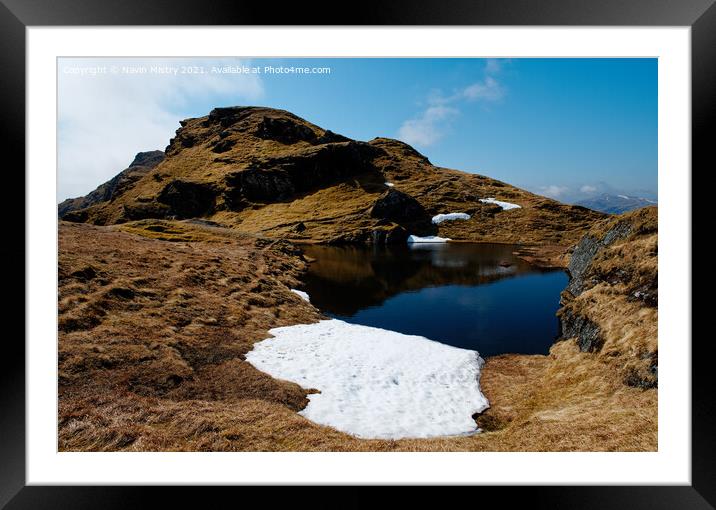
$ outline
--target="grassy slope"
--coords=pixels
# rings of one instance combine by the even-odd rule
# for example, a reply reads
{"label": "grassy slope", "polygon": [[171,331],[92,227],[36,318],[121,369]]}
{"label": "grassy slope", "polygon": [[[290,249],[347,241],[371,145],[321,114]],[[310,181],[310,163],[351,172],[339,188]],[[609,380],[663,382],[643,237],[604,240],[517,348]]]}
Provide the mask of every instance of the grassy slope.
{"label": "grassy slope", "polygon": [[224,229],[183,222],[143,222],[106,228],[66,223],[60,224],[59,297],[60,329],[59,354],[60,391],[59,432],[60,450],[302,450],[381,451],[410,450],[656,450],[656,389],[645,390],[625,385],[612,366],[598,354],[580,352],[573,341],[558,342],[548,356],[501,356],[487,360],[481,383],[493,407],[479,421],[488,432],[473,437],[449,437],[426,440],[364,441],[310,422],[296,413],[306,404],[305,391],[293,383],[275,380],[242,361],[253,342],[263,340],[271,327],[318,320],[321,314],[288,289],[297,285],[304,263],[285,242],[266,241]]}

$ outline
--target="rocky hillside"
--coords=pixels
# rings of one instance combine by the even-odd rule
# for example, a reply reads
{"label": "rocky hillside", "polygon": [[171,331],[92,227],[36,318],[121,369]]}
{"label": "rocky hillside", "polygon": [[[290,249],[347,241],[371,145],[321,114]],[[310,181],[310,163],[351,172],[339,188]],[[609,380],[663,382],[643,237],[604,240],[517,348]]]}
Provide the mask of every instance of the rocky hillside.
{"label": "rocky hillside", "polygon": [[67,216],[71,212],[87,208],[93,205],[111,201],[116,197],[122,195],[126,190],[134,185],[138,179],[142,177],[164,160],[165,155],[163,151],[150,151],[148,152],[141,152],[136,155],[129,167],[122,171],[110,180],[102,184],[87,195],[82,197],[67,199],[58,205],[58,213],[60,218]]}
{"label": "rocky hillside", "polygon": [[597,223],[574,248],[568,267],[570,281],[561,298],[563,307],[559,311],[563,339],[574,339],[582,352],[594,352],[602,360],[615,366],[626,384],[644,388],[656,387],[658,379],[657,367],[658,363],[657,329],[658,317],[658,256],[657,207],[648,207]]}
{"label": "rocky hillside", "polygon": [[[435,235],[461,240],[520,243],[566,247],[575,243],[593,222],[604,215],[578,206],[570,206],[533,194],[488,177],[437,167],[410,146],[395,140],[380,137],[367,142],[352,140],[310,123],[286,111],[257,107],[214,108],[208,116],[184,120],[165,151],[166,158],[141,176],[133,172],[131,182],[121,177],[122,185],[104,185],[112,190],[75,200],[72,207],[61,208],[59,217],[71,221],[107,225],[147,219],[171,219],[204,218],[236,230],[268,237],[320,242],[404,242],[408,234]],[[433,215],[455,212],[469,213],[471,219],[432,224]],[[521,206],[510,210],[482,200],[492,198]]]}

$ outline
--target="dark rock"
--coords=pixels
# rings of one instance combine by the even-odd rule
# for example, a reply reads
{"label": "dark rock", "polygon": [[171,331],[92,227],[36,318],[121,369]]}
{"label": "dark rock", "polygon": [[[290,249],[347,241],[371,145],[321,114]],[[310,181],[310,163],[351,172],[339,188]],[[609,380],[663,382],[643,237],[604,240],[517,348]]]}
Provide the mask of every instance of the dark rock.
{"label": "dark rock", "polygon": [[386,235],[387,231],[384,229],[376,229],[371,232],[371,241],[373,245],[385,244]]}
{"label": "dark rock", "polygon": [[163,188],[158,197],[159,202],[168,206],[170,210],[170,214],[181,219],[207,215],[213,211],[215,206],[216,196],[215,192],[211,186],[207,184],[197,183],[178,180],[172,181]]}
{"label": "dark rock", "polygon": [[381,197],[374,204],[370,212],[371,217],[387,220],[394,221],[398,223],[407,222],[411,222],[428,217],[427,213],[421,204],[413,197],[403,192],[391,188]]}
{"label": "dark rock", "polygon": [[260,109],[256,107],[249,107],[235,106],[233,107],[219,107],[215,108],[210,112],[206,122],[206,124],[212,124],[217,123],[224,127],[227,127],[240,121]]}
{"label": "dark rock", "polygon": [[658,282],[656,276],[654,279],[637,287],[630,290],[628,299],[631,301],[637,300],[642,302],[646,305],[652,307],[658,307]]}
{"label": "dark rock", "polygon": [[299,194],[308,192],[344,180],[349,177],[376,171],[371,162],[377,154],[376,149],[362,142],[348,142],[311,147],[287,156],[256,161],[244,170],[232,173],[225,178],[226,188],[224,195],[225,202],[230,209],[237,209],[245,207],[247,201],[268,203],[288,200]]}
{"label": "dark rock", "polygon": [[179,139],[179,140],[183,147],[188,148],[192,147],[196,144],[196,140],[194,137],[190,136],[184,136]]}
{"label": "dark rock", "polygon": [[216,153],[222,153],[226,152],[232,148],[233,148],[237,141],[230,139],[223,139],[218,142],[213,146],[212,151]]}
{"label": "dark rock", "polygon": [[614,242],[627,236],[631,233],[632,227],[628,222],[622,222],[617,224],[612,228],[600,239],[587,235],[579,242],[572,253],[568,267],[568,271],[570,276],[570,280],[566,290],[575,297],[582,293],[585,289],[587,285],[583,278],[587,273],[592,261],[599,250],[610,245]]}
{"label": "dark rock", "polygon": [[277,118],[268,116],[263,118],[259,124],[255,133],[260,138],[274,140],[284,144],[293,144],[300,141],[315,142],[317,138],[316,134],[310,127],[291,118]]}
{"label": "dark rock", "polygon": [[301,223],[296,224],[293,228],[294,231],[300,233],[306,230],[306,228],[307,228],[303,222],[299,222]]}
{"label": "dark rock", "polygon": [[[238,189],[241,195],[251,201],[272,202],[277,202],[287,200],[296,194],[296,189],[293,183],[290,173],[280,168],[272,170],[265,170],[257,168],[252,168],[238,173],[238,185],[230,186],[234,189]],[[233,184],[231,180],[227,178],[227,184]]]}
{"label": "dark rock", "polygon": [[323,135],[316,139],[315,142],[317,144],[336,143],[341,142],[347,142],[352,140],[344,136],[335,133],[329,130],[326,130]]}
{"label": "dark rock", "polygon": [[488,219],[493,217],[497,214],[503,211],[502,207],[496,204],[486,203],[482,203],[479,209],[480,217]]}
{"label": "dark rock", "polygon": [[154,202],[145,203],[141,202],[136,202],[131,204],[125,204],[123,207],[122,217],[119,223],[150,218],[166,218],[172,214],[168,205]]}
{"label": "dark rock", "polygon": [[409,235],[405,228],[399,225],[393,225],[392,227],[375,229],[371,232],[370,242],[375,245],[384,244],[405,244]]}
{"label": "dark rock", "polygon": [[89,216],[87,209],[73,210],[66,210],[60,213],[60,218],[66,221],[79,223],[83,223],[87,221]]}
{"label": "dark rock", "polygon": [[633,369],[628,372],[624,379],[624,383],[630,386],[644,389],[648,389],[658,387],[658,352],[646,353],[642,355],[642,359],[650,359],[651,361],[647,369],[645,370],[637,370]]}
{"label": "dark rock", "polygon": [[584,316],[575,314],[569,309],[562,309],[558,314],[560,321],[560,326],[561,334],[559,340],[565,340],[575,337],[581,352],[595,352],[600,350],[604,344],[604,340],[601,335],[601,330],[596,324]]}
{"label": "dark rock", "polygon": [[165,159],[165,155],[163,151],[159,150],[143,152],[137,154],[132,162],[129,167],[130,168],[139,166],[153,168],[163,161]]}

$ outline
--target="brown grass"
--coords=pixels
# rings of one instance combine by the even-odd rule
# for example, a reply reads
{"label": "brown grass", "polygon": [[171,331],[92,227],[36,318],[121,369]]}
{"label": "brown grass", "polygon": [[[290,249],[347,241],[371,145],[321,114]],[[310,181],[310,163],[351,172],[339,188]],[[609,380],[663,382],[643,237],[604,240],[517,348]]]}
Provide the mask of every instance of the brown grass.
{"label": "brown grass", "polygon": [[276,380],[250,366],[243,358],[254,342],[264,339],[271,327],[319,320],[320,313],[288,289],[300,286],[299,277],[305,264],[291,245],[197,225],[169,221],[160,236],[172,235],[171,241],[154,238],[157,231],[138,224],[121,227],[130,231],[61,222],[59,236],[59,446],[61,451],[262,451],[295,450],[382,451],[431,451],[656,450],[656,391],[627,387],[596,354],[578,352],[573,342],[556,343],[549,356],[501,356],[487,360],[480,382],[493,407],[477,420],[488,431],[474,436],[392,441],[362,440],[310,422],[296,413],[306,404],[307,391],[292,383]]}

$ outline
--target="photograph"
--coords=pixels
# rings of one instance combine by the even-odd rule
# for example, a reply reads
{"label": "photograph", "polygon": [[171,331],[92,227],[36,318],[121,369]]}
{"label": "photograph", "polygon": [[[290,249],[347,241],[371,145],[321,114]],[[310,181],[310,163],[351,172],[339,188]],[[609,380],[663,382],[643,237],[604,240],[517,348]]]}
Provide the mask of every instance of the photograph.
{"label": "photograph", "polygon": [[56,57],[57,378],[57,452],[659,452],[659,179],[660,59],[655,57],[277,57],[255,56],[121,57]]}
{"label": "photograph", "polygon": [[226,506],[227,490],[255,487],[276,506],[284,485],[290,506],[337,504],[305,494],[304,487],[346,487],[338,506],[376,506],[372,486],[465,487],[480,501],[493,494],[506,505],[593,510],[713,509],[716,501],[716,405],[711,392],[711,342],[695,328],[694,285],[701,285],[694,231],[694,204],[708,204],[696,178],[714,168],[710,116],[716,102],[716,0],[605,0],[597,6],[581,0],[541,0],[538,8],[521,0],[363,4],[344,20],[317,5],[276,6],[219,0],[210,6],[175,0],[171,9],[153,0],[109,5],[85,0],[0,0],[0,27],[6,200],[6,242],[0,254],[13,291],[5,316],[24,316],[22,337],[8,333],[0,379],[0,509],[143,508],[159,490],[167,506],[192,504]]}

